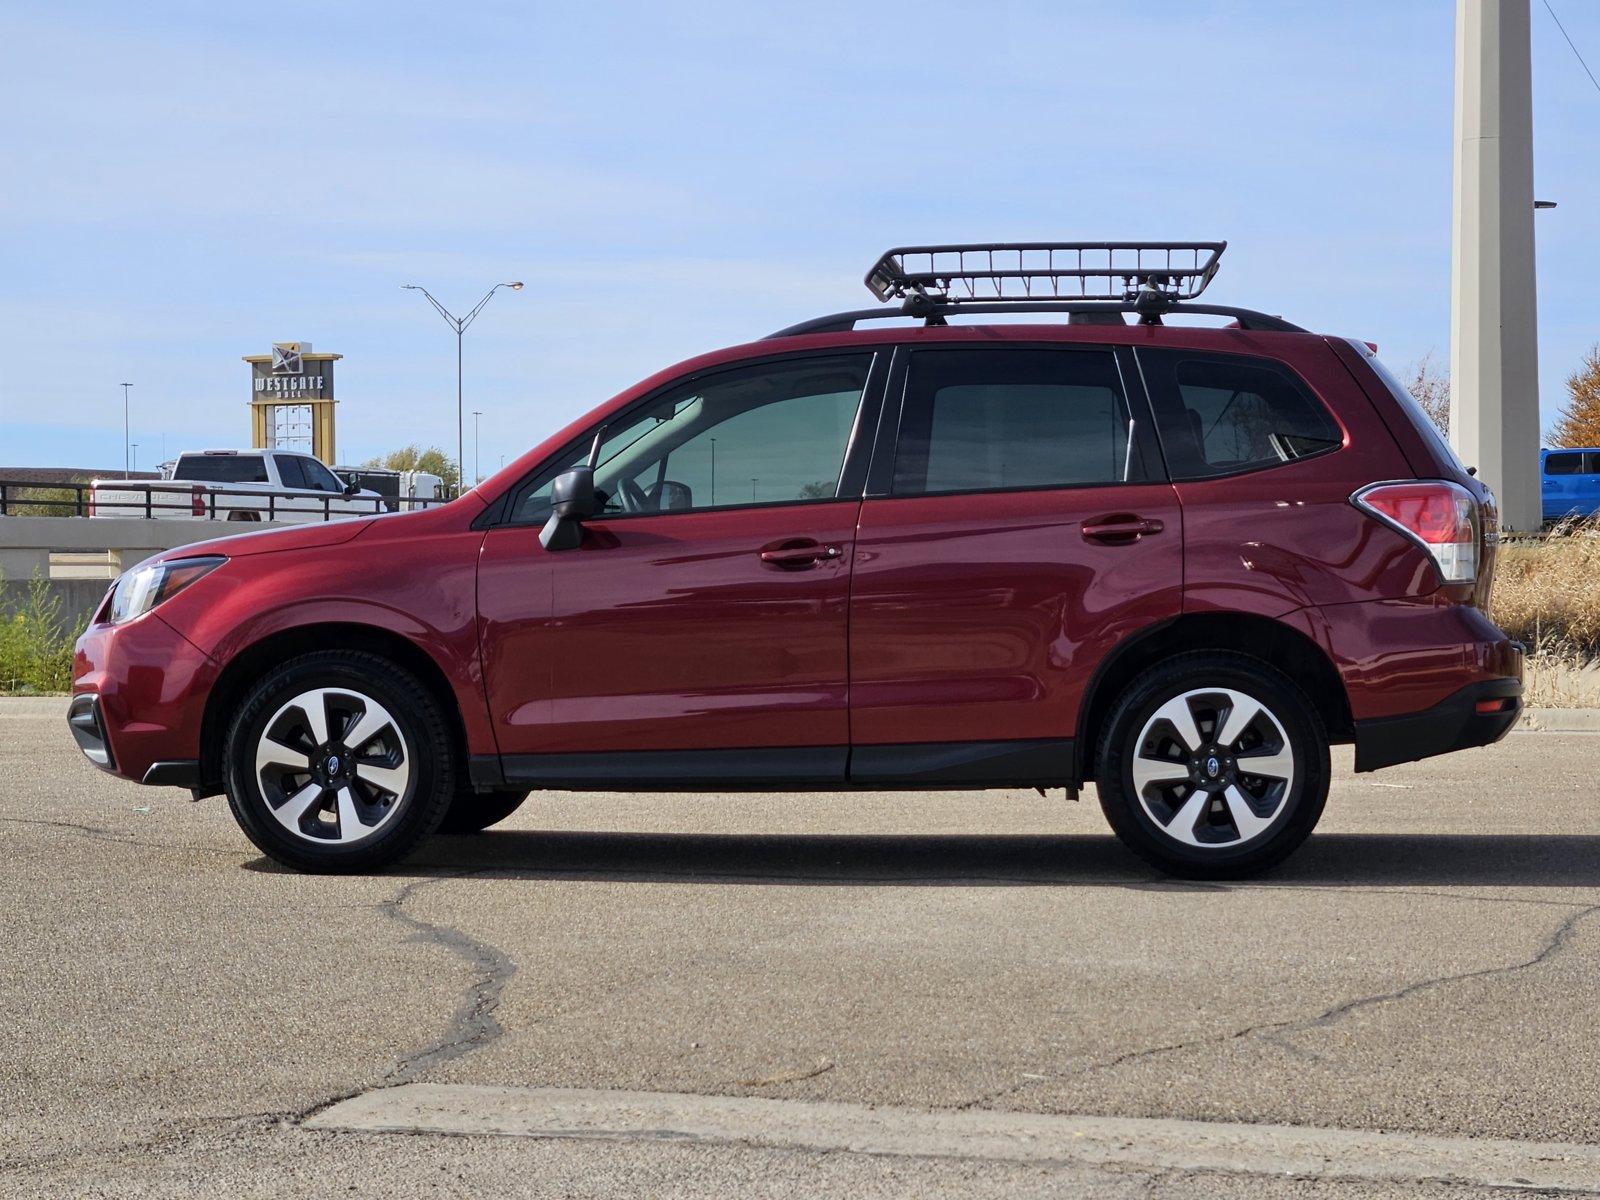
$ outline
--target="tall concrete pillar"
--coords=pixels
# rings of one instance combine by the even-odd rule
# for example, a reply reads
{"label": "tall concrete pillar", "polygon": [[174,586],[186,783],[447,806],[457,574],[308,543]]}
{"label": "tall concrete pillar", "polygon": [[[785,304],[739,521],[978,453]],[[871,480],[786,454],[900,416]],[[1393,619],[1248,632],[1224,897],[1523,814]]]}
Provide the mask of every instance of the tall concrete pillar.
{"label": "tall concrete pillar", "polygon": [[1538,394],[1529,0],[1457,0],[1450,437],[1458,453],[1498,494],[1502,525],[1510,529],[1538,529],[1541,514],[1538,457],[1540,433]]}

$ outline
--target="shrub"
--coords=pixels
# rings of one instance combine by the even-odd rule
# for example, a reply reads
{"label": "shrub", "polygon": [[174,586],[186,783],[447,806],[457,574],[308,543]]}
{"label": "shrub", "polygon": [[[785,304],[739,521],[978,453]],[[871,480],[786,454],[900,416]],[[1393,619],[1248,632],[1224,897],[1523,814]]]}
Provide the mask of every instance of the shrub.
{"label": "shrub", "polygon": [[73,649],[76,633],[65,628],[60,612],[61,600],[52,591],[47,580],[36,572],[23,599],[9,604],[0,603],[0,693],[25,693],[64,692],[70,690]]}

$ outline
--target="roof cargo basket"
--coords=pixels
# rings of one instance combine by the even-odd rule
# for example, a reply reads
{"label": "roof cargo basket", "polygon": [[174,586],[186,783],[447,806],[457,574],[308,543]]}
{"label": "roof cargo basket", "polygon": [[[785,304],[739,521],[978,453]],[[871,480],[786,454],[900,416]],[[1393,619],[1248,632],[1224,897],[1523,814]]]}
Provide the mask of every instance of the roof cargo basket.
{"label": "roof cargo basket", "polygon": [[881,301],[901,300],[895,308],[838,313],[793,325],[771,337],[854,330],[858,322],[910,316],[932,325],[947,324],[947,316],[976,314],[1065,313],[1070,323],[1119,324],[1131,312],[1145,325],[1161,325],[1163,313],[1180,313],[1231,317],[1242,330],[1305,332],[1280,318],[1242,308],[1194,303],[1216,274],[1226,241],[1164,242],[1126,241],[1118,242],[1036,242],[952,244],[894,248],[884,253],[865,276],[866,287]]}
{"label": "roof cargo basket", "polygon": [[903,247],[887,251],[866,275],[865,284],[880,300],[919,297],[948,304],[983,301],[1062,299],[1131,302],[1147,289],[1169,302],[1198,298],[1215,275],[1226,241],[1210,242],[1064,242],[996,243]]}

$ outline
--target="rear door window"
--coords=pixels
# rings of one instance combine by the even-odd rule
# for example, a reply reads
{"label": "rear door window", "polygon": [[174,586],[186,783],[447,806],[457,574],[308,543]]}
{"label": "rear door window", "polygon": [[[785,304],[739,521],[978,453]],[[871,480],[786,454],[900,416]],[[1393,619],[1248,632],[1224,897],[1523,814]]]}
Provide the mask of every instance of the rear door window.
{"label": "rear door window", "polygon": [[1337,449],[1343,442],[1343,432],[1323,405],[1293,373],[1269,359],[1172,351],[1139,350],[1138,357],[1148,385],[1169,470],[1174,480],[1194,480],[1268,469]]}
{"label": "rear door window", "polygon": [[309,485],[306,480],[300,459],[290,455],[276,455],[276,463],[283,486],[292,489],[307,489]]}
{"label": "rear door window", "polygon": [[1017,349],[921,350],[911,355],[894,466],[892,495],[912,495],[1067,487],[1140,481],[1148,476],[1133,428],[1114,355],[1108,350]]}

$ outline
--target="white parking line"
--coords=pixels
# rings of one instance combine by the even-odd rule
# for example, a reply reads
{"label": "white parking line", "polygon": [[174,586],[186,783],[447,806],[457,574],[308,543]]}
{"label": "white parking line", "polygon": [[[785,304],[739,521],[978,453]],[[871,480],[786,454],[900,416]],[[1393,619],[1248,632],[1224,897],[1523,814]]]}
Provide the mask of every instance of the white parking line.
{"label": "white parking line", "polygon": [[938,1111],[835,1103],[671,1093],[418,1084],[371,1091],[336,1104],[303,1122],[309,1128],[323,1130],[689,1142],[915,1157],[956,1158],[1035,1163],[1096,1164],[1158,1169],[1398,1181],[1446,1181],[1469,1185],[1592,1191],[1600,1181],[1600,1147],[1592,1145],[1429,1136],[1349,1130],[1156,1119],[1049,1115],[978,1110]]}

